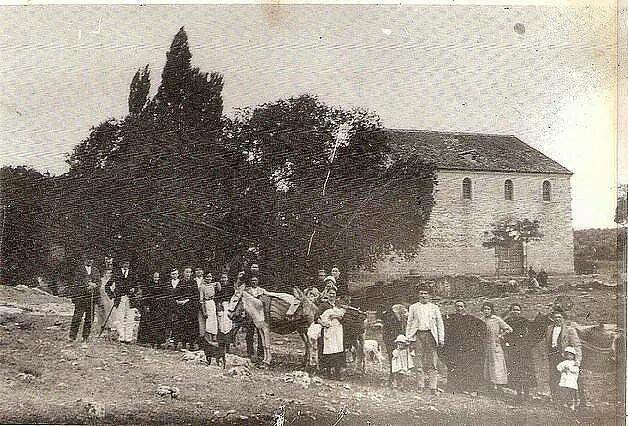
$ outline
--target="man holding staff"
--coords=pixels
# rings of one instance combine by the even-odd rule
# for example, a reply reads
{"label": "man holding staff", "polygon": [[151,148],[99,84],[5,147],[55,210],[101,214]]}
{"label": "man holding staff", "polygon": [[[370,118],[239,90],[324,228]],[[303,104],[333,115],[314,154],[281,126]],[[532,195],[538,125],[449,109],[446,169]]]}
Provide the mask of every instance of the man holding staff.
{"label": "man holding staff", "polygon": [[98,289],[100,282],[100,275],[98,270],[93,264],[93,258],[87,255],[83,255],[83,262],[77,269],[74,276],[71,289],[71,295],[72,301],[75,306],[70,329],[70,340],[75,341],[81,323],[84,319],[82,334],[83,343],[87,341],[89,337],[94,314],[94,306],[98,301],[99,294]]}

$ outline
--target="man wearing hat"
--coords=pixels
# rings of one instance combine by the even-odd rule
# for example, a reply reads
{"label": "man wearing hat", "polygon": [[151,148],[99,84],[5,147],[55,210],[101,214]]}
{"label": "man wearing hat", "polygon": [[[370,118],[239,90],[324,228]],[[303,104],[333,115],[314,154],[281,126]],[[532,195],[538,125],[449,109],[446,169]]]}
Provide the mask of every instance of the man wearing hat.
{"label": "man wearing hat", "polygon": [[437,346],[444,346],[444,326],[440,309],[439,307],[428,300],[429,295],[427,286],[420,286],[418,293],[418,302],[410,306],[408,316],[406,330],[406,336],[410,342],[415,342],[416,362],[415,361],[418,381],[418,388],[419,392],[423,391],[425,383],[425,373],[427,373],[429,380],[429,386],[433,394],[438,394],[438,363]]}
{"label": "man wearing hat", "polygon": [[128,259],[122,259],[118,268],[114,269],[111,280],[107,283],[107,294],[111,295],[117,310],[117,329],[120,343],[127,344],[133,341],[136,323],[135,318],[136,310],[131,306],[133,297],[135,297],[137,290],[137,281],[135,276],[130,269],[130,263]]}
{"label": "man wearing hat", "polygon": [[72,301],[75,306],[70,329],[70,340],[75,341],[81,322],[84,319],[82,335],[83,342],[86,342],[90,334],[94,311],[94,306],[97,302],[98,295],[98,287],[100,283],[100,275],[98,270],[93,264],[94,262],[92,257],[88,255],[84,255],[82,264],[76,270],[71,286],[71,295]]}

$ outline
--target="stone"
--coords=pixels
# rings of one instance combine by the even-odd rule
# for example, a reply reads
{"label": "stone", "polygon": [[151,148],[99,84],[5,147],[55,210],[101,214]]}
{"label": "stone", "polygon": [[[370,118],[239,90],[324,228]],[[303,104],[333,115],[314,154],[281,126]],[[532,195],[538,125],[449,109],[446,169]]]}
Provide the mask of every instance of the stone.
{"label": "stone", "polygon": [[178,387],[165,385],[159,385],[156,391],[157,394],[162,397],[170,397],[173,399],[177,399],[180,395],[180,391]]}
{"label": "stone", "polygon": [[105,418],[105,405],[102,403],[94,401],[89,401],[85,403],[85,409],[87,416],[91,419],[97,419],[101,420]]}
{"label": "stone", "polygon": [[239,365],[231,367],[227,370],[226,375],[233,377],[239,377],[250,376],[251,372],[249,368],[245,366]]}
{"label": "stone", "polygon": [[28,373],[19,373],[17,376],[18,379],[24,382],[29,383],[35,380],[37,378],[33,375]]}

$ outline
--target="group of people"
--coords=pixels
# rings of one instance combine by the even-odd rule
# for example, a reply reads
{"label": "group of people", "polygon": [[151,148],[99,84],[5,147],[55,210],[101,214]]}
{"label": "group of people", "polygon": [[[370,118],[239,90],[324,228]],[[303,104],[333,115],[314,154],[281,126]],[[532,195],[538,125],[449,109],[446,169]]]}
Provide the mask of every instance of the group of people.
{"label": "group of people", "polygon": [[[573,408],[577,399],[584,400],[584,392],[578,372],[582,358],[581,347],[577,332],[566,319],[565,313],[558,304],[549,315],[537,315],[533,321],[524,318],[521,304],[512,304],[504,318],[496,315],[494,305],[488,302],[483,304],[481,319],[468,313],[465,301],[455,301],[455,312],[443,318],[440,308],[430,300],[429,287],[418,288],[418,301],[411,305],[398,303],[383,313],[383,339],[388,351],[391,368],[391,383],[396,387],[403,386],[404,379],[412,370],[416,371],[419,392],[427,386],[434,394],[438,393],[438,377],[439,353],[448,367],[447,384],[452,390],[475,393],[486,383],[494,390],[507,386],[525,398],[536,385],[536,374],[531,351],[537,343],[545,340],[549,365],[549,380],[552,397],[564,401]],[[112,258],[105,258],[103,275],[88,256],[77,270],[71,288],[71,294],[75,307],[69,336],[74,341],[83,320],[83,341],[89,338],[93,318],[97,316],[98,332],[110,326],[117,329],[120,342],[159,346],[167,343],[173,348],[186,347],[197,349],[205,341],[215,344],[220,335],[235,328],[229,313],[233,308],[236,289],[241,287],[254,297],[277,294],[265,290],[260,281],[264,279],[256,263],[238,274],[235,284],[229,283],[229,275],[223,271],[216,282],[212,274],[200,268],[184,267],[181,278],[178,269],[172,269],[167,280],[162,282],[160,273],[155,271],[148,280],[143,280],[132,269],[128,260],[122,259],[114,269]],[[335,266],[328,276],[325,270],[319,270],[316,280],[307,283],[302,294],[318,306],[317,314],[307,333],[309,338],[321,341],[314,359],[323,372],[336,377],[340,377],[346,361],[347,337],[343,327],[343,318],[348,310],[347,287]],[[263,353],[261,338],[253,323],[245,320],[238,326],[246,327],[247,354],[253,358]]]}
{"label": "group of people", "polygon": [[530,395],[530,390],[537,386],[536,373],[532,352],[537,343],[544,341],[549,369],[549,384],[552,398],[565,404],[574,410],[576,401],[586,402],[579,369],[582,359],[581,344],[576,330],[566,318],[564,310],[556,303],[550,314],[539,314],[532,321],[522,316],[522,305],[515,303],[511,304],[504,318],[496,315],[494,304],[487,302],[482,305],[481,319],[468,313],[465,302],[459,299],[455,303],[455,312],[443,317],[439,307],[430,301],[427,289],[419,289],[418,301],[407,309],[401,304],[383,312],[384,327],[383,336],[391,362],[391,384],[397,388],[412,369],[416,369],[419,391],[423,390],[426,375],[431,391],[437,394],[438,368],[439,355],[447,366],[447,385],[452,391],[474,394],[488,386],[493,392],[504,386],[513,390],[523,399]]}
{"label": "group of people", "polygon": [[529,266],[528,273],[529,287],[534,288],[546,288],[548,285],[548,275],[544,268],[541,268],[538,273],[534,270],[533,266]]}
{"label": "group of people", "polygon": [[122,259],[115,268],[112,257],[106,257],[102,275],[91,257],[85,256],[70,285],[70,295],[75,305],[70,331],[70,339],[74,341],[83,320],[82,339],[86,342],[91,333],[92,323],[96,318],[99,334],[106,328],[117,329],[119,341],[123,343],[137,342],[154,346],[163,344],[169,341],[175,348],[180,345],[192,348],[200,343],[199,339],[207,334],[216,339],[218,318],[216,303],[220,296],[229,298],[226,273],[220,276],[220,282],[214,282],[211,272],[206,274],[201,268],[184,267],[181,279],[178,269],[171,269],[168,282],[162,282],[160,272],[156,271],[147,279],[142,279],[137,272],[132,269],[128,260]]}
{"label": "group of people", "polygon": [[[228,313],[234,308],[236,289],[242,286],[250,294],[258,298],[261,294],[280,295],[266,290],[266,286],[274,289],[274,283],[260,271],[258,263],[252,263],[239,273],[233,285],[227,272],[221,272],[218,281],[214,280],[211,272],[206,272],[201,268],[183,267],[181,277],[178,268],[171,268],[168,279],[163,280],[159,271],[154,271],[147,280],[135,271],[128,260],[122,258],[115,267],[111,257],[106,256],[100,271],[90,256],[86,255],[70,283],[69,292],[75,307],[70,330],[70,339],[75,341],[82,321],[82,341],[88,341],[94,320],[98,326],[96,333],[100,334],[104,329],[116,329],[120,342],[145,344],[153,347],[167,345],[174,349],[180,348],[199,349],[204,342],[216,343],[221,334],[226,334],[244,327],[246,331],[247,354],[253,358],[261,356],[263,350],[260,336],[251,320],[245,317],[240,324],[234,324]],[[303,289],[304,295],[328,308],[334,307],[337,294],[346,294],[347,288],[338,267],[334,266],[328,276],[325,270],[319,270],[317,278],[307,283]],[[327,314],[320,317],[330,325],[326,341],[330,341],[334,328],[330,326],[334,319]]]}

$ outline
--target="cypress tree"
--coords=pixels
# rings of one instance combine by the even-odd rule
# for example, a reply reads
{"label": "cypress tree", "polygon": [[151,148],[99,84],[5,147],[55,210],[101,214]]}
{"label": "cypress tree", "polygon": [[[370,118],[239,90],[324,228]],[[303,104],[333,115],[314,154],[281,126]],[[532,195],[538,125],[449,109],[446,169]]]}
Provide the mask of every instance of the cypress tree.
{"label": "cypress tree", "polygon": [[146,103],[150,88],[150,72],[147,64],[144,70],[138,69],[133,78],[131,83],[128,101],[129,107],[129,114],[132,116],[138,116],[142,111]]}

